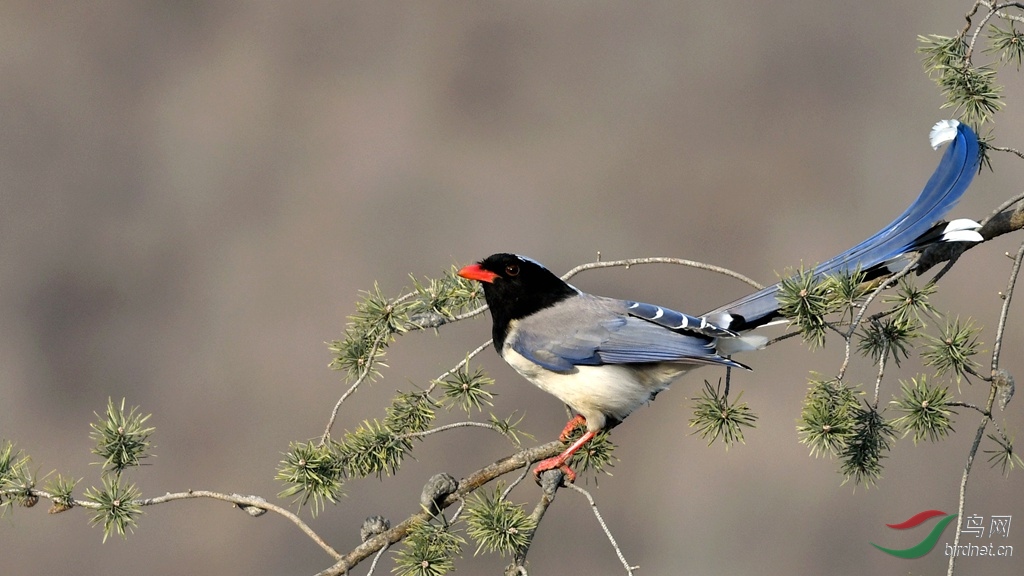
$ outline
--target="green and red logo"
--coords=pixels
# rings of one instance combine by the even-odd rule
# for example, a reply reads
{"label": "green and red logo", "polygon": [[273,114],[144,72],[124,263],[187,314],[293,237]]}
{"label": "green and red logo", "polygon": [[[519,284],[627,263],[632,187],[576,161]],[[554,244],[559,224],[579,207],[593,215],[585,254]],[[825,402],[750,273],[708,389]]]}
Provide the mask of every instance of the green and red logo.
{"label": "green and red logo", "polygon": [[915,528],[935,517],[943,516],[924,539],[916,545],[905,549],[894,549],[886,548],[872,542],[872,546],[887,554],[904,559],[914,559],[922,557],[933,549],[945,528],[956,518],[958,514],[948,514],[939,510],[926,510],[915,515],[906,521],[896,524],[885,524],[890,528],[900,530]]}

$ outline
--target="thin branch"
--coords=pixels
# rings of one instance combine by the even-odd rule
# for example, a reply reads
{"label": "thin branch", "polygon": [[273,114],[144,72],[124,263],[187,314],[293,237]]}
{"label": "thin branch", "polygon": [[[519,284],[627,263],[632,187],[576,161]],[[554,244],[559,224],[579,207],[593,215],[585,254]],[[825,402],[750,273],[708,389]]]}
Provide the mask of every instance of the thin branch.
{"label": "thin branch", "polygon": [[[101,504],[87,500],[72,499],[68,500],[64,498],[60,501],[71,505],[66,510],[76,507],[80,507],[95,510],[102,508]],[[57,496],[45,490],[34,488],[28,491],[31,495],[46,499],[55,502],[59,501]],[[7,496],[15,494],[20,494],[24,491],[20,489],[13,489],[0,492],[0,494]]]}
{"label": "thin branch", "polygon": [[744,275],[726,268],[691,260],[667,257],[651,257],[647,258],[638,258],[609,261],[597,261],[576,266],[562,276],[564,281],[583,271],[594,269],[614,267],[624,267],[628,268],[635,265],[650,264],[668,264],[679,265],[714,272],[728,276],[741,281],[759,290],[765,287],[764,286]]}
{"label": "thin branch", "polygon": [[887,356],[890,351],[890,345],[887,340],[883,345],[881,352],[879,355],[878,370],[874,391],[873,403],[872,407],[877,412],[878,407],[880,388],[884,375],[886,364]]}
{"label": "thin branch", "polygon": [[393,439],[400,440],[410,438],[421,438],[456,428],[473,427],[488,429],[497,432],[511,441],[514,445],[518,447],[515,441],[515,439],[495,425],[489,423],[470,421],[463,421],[444,425],[418,432],[412,432],[396,435]]}
{"label": "thin branch", "polygon": [[356,380],[340,398],[334,406],[320,441],[320,445],[324,445],[330,437],[331,430],[335,422],[341,406],[358,388],[368,377],[373,367],[373,360],[376,356],[386,336],[386,332],[381,332],[375,340],[369,352],[366,356],[367,360],[362,371]]}
{"label": "thin branch", "polygon": [[[958,549],[962,526],[966,497],[967,484],[974,460],[988,424],[992,420],[991,416],[997,393],[997,387],[993,381],[990,386],[984,412],[986,414],[979,425],[966,462],[960,484],[957,523],[953,545],[954,550]],[[1024,243],[1022,243],[1016,255],[1007,284],[1007,288],[997,328],[997,334],[993,349],[991,366],[993,373],[998,370],[999,356],[1010,304],[1024,256]],[[947,576],[952,576],[954,572],[956,554],[951,554],[948,565]]]}
{"label": "thin branch", "polygon": [[1024,153],[1014,148],[1007,147],[1001,146],[989,146],[988,148],[991,150],[1006,152],[1012,153],[1016,155],[1022,159],[1024,159]]}
{"label": "thin branch", "polygon": [[522,473],[511,483],[504,490],[501,495],[501,499],[506,499],[514,488],[524,480],[530,473],[530,466],[532,466],[533,462],[529,462],[524,468]]}
{"label": "thin branch", "polygon": [[185,492],[170,493],[154,498],[142,499],[135,501],[141,506],[149,506],[172,501],[196,498],[209,498],[229,502],[241,507],[253,507],[274,512],[288,519],[307,535],[311,539],[335,559],[341,558],[341,554],[329,545],[311,528],[296,515],[288,510],[257,496],[245,496],[237,494],[227,494],[204,490],[189,490]]}
{"label": "thin branch", "polygon": [[959,401],[952,401],[947,403],[950,406],[966,408],[975,410],[980,414],[987,417],[991,417],[990,413],[985,411],[983,408],[972,403]]}
{"label": "thin branch", "polygon": [[1004,202],[998,207],[992,211],[990,215],[980,222],[983,227],[988,224],[988,222],[995,218],[1003,212],[1018,203],[1024,200],[1024,192],[1022,192]]}
{"label": "thin branch", "polygon": [[985,27],[990,19],[996,14],[996,9],[991,4],[984,2],[980,2],[990,10],[983,17],[980,23],[977,25],[969,43],[969,45],[965,55],[965,61],[969,63],[972,58],[977,38]]}
{"label": "thin branch", "polygon": [[[444,379],[466,366],[472,358],[478,355],[484,350],[491,345],[494,340],[489,339],[467,354],[465,358],[450,369],[431,381],[431,385],[427,388],[426,393],[428,395],[436,388],[437,384],[443,381]],[[486,309],[485,305],[482,309]]]}
{"label": "thin branch", "polygon": [[1005,8],[1016,8],[1024,11],[1024,3],[1016,2],[1008,2],[996,5],[992,2],[987,2],[986,4],[994,13],[995,11],[997,17],[1007,20],[1019,22],[1024,22],[1024,17],[1017,15],[1004,12]]}
{"label": "thin branch", "polygon": [[[520,451],[497,461],[471,474],[460,482],[457,490],[438,503],[439,509],[443,510],[462,500],[467,495],[497,478],[537,461],[557,455],[563,448],[562,443],[555,441]],[[429,520],[431,517],[428,511],[419,511],[388,530],[368,540],[342,556],[336,564],[320,572],[315,576],[338,576],[347,572],[364,560],[377,552],[383,547],[403,540],[417,523]]]}
{"label": "thin branch", "polygon": [[[564,474],[561,470],[547,470],[542,473],[539,480],[542,488],[542,495],[530,517],[531,523],[536,527],[528,537],[524,546],[515,552],[514,563],[506,570],[506,576],[526,573],[525,564],[528,553],[543,517],[553,501],[559,488],[563,484]],[[524,475],[529,473],[529,465],[524,472]],[[508,489],[502,497],[507,497]],[[523,478],[521,476],[517,482]]]}
{"label": "thin branch", "polygon": [[[1015,258],[1008,283],[1007,291],[1006,291],[997,328],[996,337],[993,347],[991,367],[993,373],[998,370],[1000,353],[1009,309],[1017,278],[1021,268],[1022,260],[1024,260],[1024,243],[1022,243]],[[991,405],[987,408],[991,411]]]}
{"label": "thin branch", "polygon": [[600,512],[592,495],[586,490],[574,484],[569,484],[568,488],[579,493],[583,494],[588,501],[598,522],[615,551],[617,556],[622,564],[626,571],[627,575],[632,576],[634,571],[639,566],[630,566],[610,531]]}
{"label": "thin branch", "polygon": [[378,562],[384,553],[388,550],[389,546],[383,546],[380,550],[373,558],[370,568],[366,576],[372,576],[373,572],[374,572]]}
{"label": "thin branch", "polygon": [[[157,497],[133,500],[133,503],[139,506],[151,506],[174,501],[198,498],[207,498],[229,502],[243,509],[252,508],[274,512],[289,520],[333,558],[340,559],[342,555],[324,541],[319,535],[295,514],[258,496],[245,496],[237,494],[226,494],[212,491],[200,490],[189,490],[185,492],[170,493]],[[73,499],[69,502],[61,498],[61,503],[68,503],[75,507],[79,507],[96,510],[102,508],[99,503],[86,500]],[[56,496],[44,490],[32,489],[31,493],[36,496],[57,502]]]}
{"label": "thin branch", "polygon": [[850,322],[849,329],[844,336],[845,344],[844,360],[840,367],[837,376],[837,380],[842,381],[850,363],[852,347],[852,339],[856,331],[863,319],[870,305],[881,292],[890,287],[907,275],[915,268],[921,256],[919,253],[904,269],[886,279],[876,288],[872,291],[860,306],[859,312]]}

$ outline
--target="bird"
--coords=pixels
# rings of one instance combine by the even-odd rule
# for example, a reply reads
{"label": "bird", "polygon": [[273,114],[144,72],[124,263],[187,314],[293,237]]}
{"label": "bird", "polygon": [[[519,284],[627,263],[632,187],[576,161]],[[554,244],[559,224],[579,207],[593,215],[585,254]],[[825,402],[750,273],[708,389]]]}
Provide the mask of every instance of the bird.
{"label": "bird", "polygon": [[[512,253],[496,253],[458,270],[458,276],[479,282],[492,319],[493,346],[506,363],[531,383],[559,399],[575,413],[558,437],[564,444],[579,425],[586,425],[585,432],[557,456],[540,461],[533,471],[537,477],[546,470],[561,470],[568,483],[577,478],[568,463],[575,453],[602,431],[613,428],[688,371],[706,365],[749,370],[748,366],[731,358],[733,354],[764,348],[768,338],[750,331],[779,321],[778,283],[697,316],[689,315],[663,306],[590,294],[572,286],[532,258]],[[933,148],[949,143],[939,165],[918,197],[899,217],[863,242],[813,268],[816,276],[861,270],[867,280],[891,276],[909,265],[908,255],[940,242],[981,242],[980,223],[965,219],[942,220],[967,190],[980,164],[979,141],[970,127],[955,120],[944,120],[934,125],[929,137]]]}

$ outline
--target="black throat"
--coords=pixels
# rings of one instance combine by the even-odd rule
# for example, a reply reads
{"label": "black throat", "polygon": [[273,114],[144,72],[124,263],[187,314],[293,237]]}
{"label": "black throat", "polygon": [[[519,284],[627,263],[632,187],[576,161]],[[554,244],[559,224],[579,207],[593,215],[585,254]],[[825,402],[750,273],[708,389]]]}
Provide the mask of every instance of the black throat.
{"label": "black throat", "polygon": [[[496,349],[500,353],[508,333],[510,322],[520,320],[564,300],[579,295],[578,291],[542,266],[530,260],[522,260],[513,255],[493,255],[480,264],[486,268],[495,272],[498,276],[491,282],[483,283],[484,295],[492,316],[493,323],[492,330],[493,343]],[[504,261],[509,258],[515,258],[517,274],[511,276],[507,271],[509,264]]]}

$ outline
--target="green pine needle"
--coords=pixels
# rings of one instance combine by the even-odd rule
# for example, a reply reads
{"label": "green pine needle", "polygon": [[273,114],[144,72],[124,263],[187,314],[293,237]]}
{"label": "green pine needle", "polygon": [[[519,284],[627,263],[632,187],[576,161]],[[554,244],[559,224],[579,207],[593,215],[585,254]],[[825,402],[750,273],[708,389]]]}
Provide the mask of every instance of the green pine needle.
{"label": "green pine needle", "polygon": [[342,492],[345,468],[343,459],[339,456],[336,443],[321,444],[311,441],[291,444],[278,468],[276,479],[290,485],[277,495],[281,498],[293,498],[293,502],[302,507],[312,502],[312,512],[315,516],[322,510],[327,502],[336,503]]}
{"label": "green pine needle", "polygon": [[385,353],[386,341],[377,339],[366,332],[350,326],[346,331],[344,339],[333,341],[327,346],[334,356],[329,366],[331,370],[338,370],[346,372],[346,381],[352,381],[360,377],[365,373],[371,381],[381,376],[378,367],[388,367],[382,360]]}
{"label": "green pine needle", "polygon": [[812,348],[824,347],[827,325],[825,315],[836,309],[830,299],[830,286],[828,282],[819,280],[812,271],[801,268],[797,273],[781,280],[777,297],[780,304],[779,312],[798,328],[804,341]]}
{"label": "green pine needle", "polygon": [[105,415],[95,414],[100,420],[91,424],[90,438],[97,444],[91,451],[102,458],[105,471],[119,474],[127,468],[141,465],[141,460],[149,456],[148,452],[151,447],[149,439],[155,428],[144,426],[152,414],[142,415],[138,412],[138,407],[133,407],[126,413],[125,408],[125,398],[121,401],[120,406],[115,406],[112,400],[108,398],[108,403]]}
{"label": "green pine needle", "polygon": [[928,299],[937,291],[937,285],[929,283],[922,287],[917,287],[907,276],[899,281],[896,294],[887,296],[882,300],[887,303],[894,304],[893,313],[896,319],[918,325],[924,326],[926,317],[936,315],[936,311]]}
{"label": "green pine needle", "polygon": [[34,479],[27,467],[31,459],[20,450],[16,451],[13,443],[5,440],[0,445],[0,518],[7,512],[15,501],[23,501],[25,497],[31,495],[31,492],[25,493],[23,488],[27,484],[34,486]]}
{"label": "green pine needle", "polygon": [[801,443],[808,445],[812,456],[816,457],[824,455],[839,456],[845,448],[854,431],[856,424],[855,415],[860,406],[855,390],[836,380],[813,380],[806,396],[797,429]]}
{"label": "green pine needle", "polygon": [[993,468],[999,466],[1003,475],[1008,476],[1009,472],[1017,467],[1024,467],[1024,462],[1019,455],[1014,452],[1013,443],[1013,439],[993,434],[987,434],[988,438],[997,444],[998,449],[994,450],[985,450],[984,452],[991,455],[988,460]]}
{"label": "green pine needle", "polygon": [[419,328],[435,328],[452,321],[460,314],[468,310],[479,306],[482,292],[479,282],[467,280],[457,275],[457,268],[453,267],[438,278],[432,278],[422,282],[411,276],[416,297],[409,312],[411,323]]}
{"label": "green pine needle", "polygon": [[978,126],[990,121],[992,116],[1004,105],[1000,97],[1003,87],[995,84],[996,70],[988,66],[951,69],[941,77],[939,84],[948,101],[941,108],[952,108],[961,114],[964,122],[971,125]]}
{"label": "green pine needle", "polygon": [[349,317],[349,322],[342,339],[329,342],[328,347],[333,357],[329,368],[346,372],[346,380],[351,381],[366,375],[372,381],[380,376],[379,368],[388,367],[382,360],[386,349],[397,336],[413,330],[439,326],[452,320],[458,314],[479,302],[480,289],[477,283],[458,277],[453,267],[439,279],[429,279],[424,283],[413,278],[414,292],[395,298],[389,298],[383,294],[379,286],[375,284],[373,290],[364,292],[356,305],[356,313]]}
{"label": "green pine needle", "polygon": [[486,389],[494,385],[494,380],[487,376],[482,368],[478,368],[471,373],[466,363],[462,367],[452,373],[440,383],[444,397],[441,401],[443,405],[449,407],[457,406],[468,414],[471,414],[473,410],[481,411],[485,405],[489,407],[493,405],[491,401],[495,394]]}
{"label": "green pine needle", "polygon": [[1011,22],[1009,28],[1004,30],[993,24],[990,28],[989,35],[992,45],[985,52],[999,52],[1001,61],[1005,63],[1010,63],[1014,64],[1019,72],[1024,58],[1024,34],[1015,29],[1015,23]]}
{"label": "green pine needle", "polygon": [[705,379],[704,388],[700,397],[695,398],[694,417],[689,422],[689,426],[696,428],[694,434],[699,433],[702,438],[707,440],[709,446],[721,437],[727,449],[737,442],[744,443],[743,427],[754,428],[757,417],[746,403],[740,403],[741,393],[736,398],[735,402],[730,403],[729,398],[721,392],[721,381],[716,389]]}
{"label": "green pine needle", "polygon": [[980,345],[977,339],[981,329],[974,326],[970,319],[963,323],[958,318],[948,321],[939,338],[926,335],[927,342],[922,353],[922,357],[926,365],[936,368],[936,374],[940,376],[949,372],[954,374],[958,386],[963,378],[976,371],[978,365],[971,357],[977,354]]}
{"label": "green pine needle", "polygon": [[379,478],[395,474],[412,445],[409,438],[399,438],[398,433],[377,420],[365,420],[356,430],[346,433],[340,448],[348,470],[351,474],[362,477],[374,475]]}
{"label": "green pine needle", "polygon": [[102,488],[93,487],[86,490],[84,498],[100,506],[90,521],[91,525],[102,525],[104,532],[103,542],[115,532],[123,538],[127,537],[128,532],[133,532],[137,524],[136,518],[142,513],[138,500],[140,493],[134,484],[122,484],[120,478],[116,476],[104,476],[102,480],[103,484]]}
{"label": "green pine needle", "polygon": [[949,407],[952,398],[946,387],[929,387],[926,378],[923,374],[920,378],[913,378],[908,382],[901,382],[901,397],[889,403],[898,411],[905,414],[891,422],[893,426],[904,431],[903,437],[912,432],[914,444],[926,438],[934,442],[947,436],[953,429],[950,416],[957,413]]}
{"label": "green pine needle", "polygon": [[31,459],[20,450],[15,451],[15,447],[12,442],[4,440],[0,447],[0,489],[6,488],[11,481],[19,474],[21,469],[25,468]]}
{"label": "green pine needle", "polygon": [[49,511],[52,514],[62,512],[74,507],[74,500],[73,493],[78,483],[82,479],[67,478],[58,473],[55,477],[50,479],[44,489],[52,495],[52,505]]}
{"label": "green pine needle", "polygon": [[467,500],[464,515],[467,526],[467,533],[477,544],[475,555],[483,551],[488,553],[497,552],[503,556],[515,554],[529,543],[530,536],[536,528],[536,523],[521,507],[501,497],[502,486],[498,485],[493,492],[478,491],[474,498]]}
{"label": "green pine needle", "polygon": [[996,113],[1003,105],[1001,98],[1002,87],[995,84],[996,70],[989,66],[972,66],[967,60],[967,46],[962,37],[948,37],[933,35],[928,37],[920,36],[919,40],[922,44],[918,51],[924,54],[924,64],[927,72],[937,83],[947,100],[941,108],[952,108],[961,115],[963,121],[974,126],[979,126],[991,120],[992,115]]}
{"label": "green pine needle", "polygon": [[930,76],[950,67],[962,65],[966,57],[968,46],[961,36],[951,37],[937,35],[918,36],[918,40],[922,45],[916,50],[924,55],[924,65]]}
{"label": "green pine needle", "polygon": [[395,555],[396,568],[392,571],[402,576],[441,576],[454,570],[454,560],[460,553],[465,541],[462,537],[452,531],[450,525],[438,524],[425,521],[419,521],[414,524],[404,542],[403,546]]}
{"label": "green pine needle", "polygon": [[901,361],[909,356],[911,340],[916,337],[920,326],[913,320],[892,316],[871,322],[864,327],[859,334],[858,350],[866,357],[871,357],[876,364],[884,357],[891,358],[898,367]]}
{"label": "green pine needle", "polygon": [[523,445],[519,437],[521,435],[532,440],[534,436],[519,429],[518,425],[523,421],[524,415],[517,418],[515,413],[504,419],[500,419],[492,413],[489,416],[489,423],[500,433],[506,437],[514,444],[518,447]]}
{"label": "green pine needle", "polygon": [[841,470],[847,481],[852,480],[858,485],[871,486],[881,477],[882,469],[881,461],[890,449],[895,433],[891,425],[884,420],[880,413],[868,406],[857,408],[853,415],[854,421],[853,431],[840,454]]}
{"label": "green pine needle", "polygon": [[414,305],[408,300],[392,299],[383,294],[379,286],[375,282],[373,290],[364,292],[364,296],[356,303],[356,313],[349,318],[352,327],[374,339],[380,335],[389,340],[395,335],[406,332],[409,328],[410,320],[408,312]]}
{"label": "green pine needle", "polygon": [[829,303],[829,310],[838,310],[842,312],[841,321],[853,320],[860,305],[873,288],[872,282],[865,282],[866,275],[858,268],[851,273],[839,273],[826,276],[824,286]]}
{"label": "green pine needle", "polygon": [[[605,473],[610,475],[609,468],[614,467],[614,463],[617,459],[613,453],[616,446],[609,440],[609,432],[606,430],[599,433],[575,453],[570,461],[570,466],[579,473],[591,471],[597,474]],[[578,437],[574,436],[569,442],[575,441]]]}
{"label": "green pine needle", "polygon": [[38,501],[38,497],[35,493],[37,479],[35,473],[28,468],[30,458],[23,455],[21,451],[13,452],[13,446],[7,443],[0,454],[0,505],[4,514],[14,503],[27,508],[34,506]]}
{"label": "green pine needle", "polygon": [[383,425],[397,434],[417,433],[427,430],[435,417],[434,407],[436,403],[424,392],[416,392],[410,393],[400,392],[393,400],[391,405],[386,409],[387,414]]}

